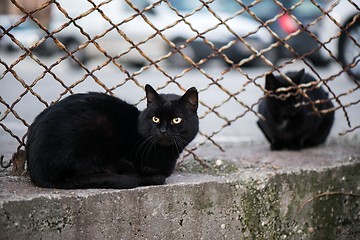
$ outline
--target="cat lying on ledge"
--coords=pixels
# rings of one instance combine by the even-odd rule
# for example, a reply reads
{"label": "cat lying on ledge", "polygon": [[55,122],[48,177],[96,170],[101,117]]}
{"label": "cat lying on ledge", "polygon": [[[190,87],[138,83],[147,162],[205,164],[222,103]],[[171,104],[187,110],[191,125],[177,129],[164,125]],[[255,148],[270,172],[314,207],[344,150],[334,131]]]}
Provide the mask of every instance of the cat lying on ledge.
{"label": "cat lying on ledge", "polygon": [[198,93],[195,88],[191,88],[182,96],[171,94],[158,94],[150,85],[146,85],[147,108],[141,112],[135,107],[115,97],[100,93],[93,92],[82,94],[74,94],[49,107],[39,114],[29,129],[26,146],[28,170],[32,182],[38,186],[48,188],[76,189],[81,188],[104,188],[127,189],[139,186],[164,184],[166,178],[172,174],[179,156],[183,150],[197,135],[199,127],[199,122],[197,114],[198,102]]}

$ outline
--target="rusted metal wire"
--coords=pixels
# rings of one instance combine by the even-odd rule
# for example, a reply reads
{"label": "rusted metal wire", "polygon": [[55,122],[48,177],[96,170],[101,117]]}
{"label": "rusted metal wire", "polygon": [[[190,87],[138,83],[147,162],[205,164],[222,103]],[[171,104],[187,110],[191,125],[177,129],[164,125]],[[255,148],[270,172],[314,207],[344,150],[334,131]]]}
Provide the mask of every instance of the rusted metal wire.
{"label": "rusted metal wire", "polygon": [[[345,26],[341,25],[331,14],[341,2],[336,0],[326,8],[315,0],[308,1],[323,14],[305,24],[293,13],[304,4],[304,0],[300,0],[289,6],[278,0],[271,0],[281,11],[274,13],[273,17],[267,20],[260,19],[253,10],[263,2],[255,0],[247,4],[240,0],[232,0],[239,7],[228,16],[224,17],[212,7],[217,0],[197,0],[192,2],[199,4],[187,13],[180,12],[169,0],[153,0],[141,8],[134,0],[125,0],[127,7],[132,10],[131,14],[119,20],[113,19],[105,9],[114,0],[83,0],[89,7],[85,11],[73,16],[60,0],[36,1],[38,5],[30,9],[24,7],[23,0],[11,0],[12,7],[22,15],[10,27],[0,26],[0,41],[6,37],[21,52],[17,58],[9,62],[0,57],[0,66],[3,70],[0,74],[0,82],[9,77],[23,88],[11,101],[0,95],[0,107],[5,110],[0,113],[0,131],[18,144],[18,152],[24,145],[27,132],[19,133],[8,124],[8,119],[13,118],[27,130],[32,120],[25,117],[17,108],[31,95],[45,108],[69,94],[77,92],[77,88],[90,79],[104,92],[113,94],[129,82],[140,88],[144,88],[145,82],[140,78],[153,68],[164,79],[156,86],[159,91],[173,85],[185,92],[186,86],[182,80],[191,72],[200,73],[203,83],[199,88],[200,95],[214,89],[223,96],[213,103],[200,100],[202,111],[199,115],[201,121],[213,116],[222,122],[214,128],[206,131],[200,130],[201,141],[194,146],[188,148],[183,155],[183,159],[190,157],[205,165],[202,157],[197,155],[197,149],[208,143],[220,151],[225,151],[224,147],[215,139],[227,128],[251,113],[257,118],[262,118],[256,109],[262,98],[268,95],[285,99],[291,95],[300,94],[307,98],[307,102],[298,106],[308,105],[312,107],[314,114],[323,114],[340,110],[346,121],[348,129],[339,134],[344,135],[360,128],[360,126],[352,126],[351,117],[348,112],[349,108],[360,104],[359,99],[348,101],[347,97],[360,90],[360,82],[353,76],[348,76],[356,85],[340,94],[331,88],[331,83],[347,73],[360,64],[358,58],[354,58],[352,62],[345,66],[339,57],[329,47],[332,41],[339,40],[342,33],[360,50],[358,39],[349,33],[349,29],[360,21],[360,14],[356,14]],[[30,47],[17,38],[13,31],[30,19],[45,35]],[[321,50],[341,68],[337,72],[324,78],[307,58]],[[316,81],[304,84],[294,85],[283,69],[299,61],[315,76]],[[275,95],[264,88],[262,81],[268,73],[276,73],[290,82],[290,87],[280,89],[281,95]],[[140,18],[153,32],[141,40],[135,39],[124,30],[124,26]],[[333,108],[320,110],[316,107],[325,100],[311,100],[307,93],[312,89],[321,85],[329,92],[329,99],[337,104]],[[289,44],[289,41],[305,33],[319,45],[307,53],[300,53]],[[55,29],[51,29],[38,18],[37,14],[51,8],[52,11],[57,11],[64,16],[64,22]],[[91,35],[80,22],[85,19],[90,18],[92,13],[99,15],[107,24],[103,31]],[[312,29],[326,19],[339,28],[339,33],[323,41]],[[230,22],[245,15],[249,16],[259,25],[245,34],[240,34],[233,28]],[[59,57],[51,63],[45,61],[34,52],[46,42],[53,42],[59,53]],[[83,73],[72,82],[63,79],[56,69],[66,61],[70,61]],[[178,18],[161,26],[151,20],[149,16],[152,11],[164,6]],[[67,45],[58,38],[59,34],[71,27],[76,29],[83,39],[75,48],[68,49]],[[113,33],[128,45],[115,54],[110,53],[101,43],[102,39]],[[285,15],[289,16],[298,28],[285,36],[280,36],[271,26],[279,21]],[[36,88],[46,81],[50,76],[62,89],[56,96],[49,100]],[[89,67],[77,55],[93,47],[103,59],[102,63]],[[19,69],[22,63],[29,58],[42,70],[33,80],[22,75]],[[156,57],[152,57],[150,53],[143,50],[146,44],[159,37],[167,47],[167,51]],[[120,60],[134,52],[140,55],[145,65],[135,71],[129,69]],[[179,44],[166,34],[181,24],[185,24],[191,34]],[[124,77],[116,82],[109,84],[98,75],[109,66],[115,67]],[[202,12],[206,12],[216,21],[206,29],[198,29],[191,18]],[[198,41],[212,51],[200,59],[194,59],[185,51]],[[207,36],[219,28],[224,28],[233,37],[225,44],[220,46]],[[275,40],[259,49],[248,40],[264,30]],[[294,57],[278,64],[267,55],[281,46]],[[165,64],[176,56],[180,56],[187,64],[177,74],[170,73]],[[257,59],[264,64],[264,72],[252,77],[243,67]],[[217,75],[203,67],[214,58],[219,59],[227,64]],[[249,54],[236,63],[227,53],[238,45],[243,46]],[[249,103],[243,97],[247,89],[253,87],[265,94],[257,100]],[[235,70],[241,78],[241,83],[235,90],[226,86],[228,75]],[[232,102],[236,103],[240,110],[235,114],[230,116],[223,113],[223,107]],[[359,7],[353,0],[346,0],[359,12]],[[1,156],[1,167],[9,167],[3,161],[5,157]],[[142,97],[135,102],[136,105],[142,103],[146,97]]]}
{"label": "rusted metal wire", "polygon": [[2,168],[6,168],[10,167],[11,163],[11,161],[9,161],[6,165],[4,162],[4,156],[0,156],[0,165]]}

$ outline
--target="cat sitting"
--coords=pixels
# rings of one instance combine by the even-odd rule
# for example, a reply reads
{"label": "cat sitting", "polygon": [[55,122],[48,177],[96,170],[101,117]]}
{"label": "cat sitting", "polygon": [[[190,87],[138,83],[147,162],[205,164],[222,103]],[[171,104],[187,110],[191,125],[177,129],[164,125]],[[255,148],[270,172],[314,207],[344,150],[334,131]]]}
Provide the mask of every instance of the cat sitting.
{"label": "cat sitting", "polygon": [[178,157],[185,147],[194,139],[198,132],[199,122],[197,114],[198,102],[198,92],[194,87],[189,89],[183,96],[172,94],[158,94],[150,85],[146,85],[147,108],[141,112],[135,107],[115,97],[100,93],[93,92],[82,94],[74,94],[49,107],[38,115],[29,129],[26,146],[28,172],[33,183],[38,186],[48,188],[74,189],[85,188],[103,188],[126,189],[140,186],[164,184],[165,180],[174,170]]}
{"label": "cat sitting", "polygon": [[[271,73],[266,76],[265,89],[276,96],[267,96],[260,102],[258,111],[266,120],[258,120],[258,125],[269,142],[271,150],[283,150],[281,149],[298,150],[304,148],[317,146],[325,141],[329,134],[334,121],[334,112],[330,112],[325,114],[315,114],[307,98],[296,92],[295,87],[288,92],[277,92],[276,89],[293,85],[280,76],[275,76]],[[328,98],[328,94],[320,87],[311,87],[306,93],[312,101],[319,100],[326,100],[316,105],[317,109],[321,110],[333,108],[333,104]],[[305,73],[304,69],[298,72],[289,72],[285,74],[297,85],[316,81],[313,77]],[[283,98],[279,97],[284,94],[291,93],[289,97]],[[306,103],[303,105],[300,103]]]}

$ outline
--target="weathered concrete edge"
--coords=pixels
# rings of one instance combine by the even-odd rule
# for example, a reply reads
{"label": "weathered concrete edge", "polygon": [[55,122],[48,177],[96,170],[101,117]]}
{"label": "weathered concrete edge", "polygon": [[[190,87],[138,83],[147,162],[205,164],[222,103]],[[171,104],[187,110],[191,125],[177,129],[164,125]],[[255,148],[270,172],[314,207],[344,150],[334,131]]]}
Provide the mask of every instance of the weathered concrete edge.
{"label": "weathered concrete edge", "polygon": [[[360,220],[359,197],[349,194],[359,192],[360,188],[360,165],[359,158],[349,162],[319,169],[313,169],[277,172],[255,172],[250,170],[226,176],[217,177],[189,174],[176,174],[169,180],[169,184],[163,186],[147,187],[129,190],[80,190],[74,191],[44,190],[33,187],[25,178],[12,178],[19,187],[29,188],[28,192],[0,198],[0,219],[1,239],[102,239],[186,239],[279,239],[283,238],[298,239],[356,239],[360,237]],[[300,209],[303,204],[314,196],[326,192],[339,193],[314,199]]]}

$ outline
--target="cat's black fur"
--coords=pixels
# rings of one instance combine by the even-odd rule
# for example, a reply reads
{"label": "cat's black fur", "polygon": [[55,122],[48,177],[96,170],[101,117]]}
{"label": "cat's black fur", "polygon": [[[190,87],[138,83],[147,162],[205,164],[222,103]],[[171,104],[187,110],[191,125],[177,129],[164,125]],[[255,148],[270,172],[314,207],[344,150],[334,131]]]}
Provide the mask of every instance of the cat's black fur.
{"label": "cat's black fur", "polygon": [[198,118],[197,114],[198,100],[198,94],[196,88],[191,88],[182,96],[171,94],[159,94],[148,84],[145,88],[147,100],[147,108],[141,112],[135,107],[117,98],[101,93],[92,92],[83,94],[74,94],[46,109],[36,117],[34,123],[30,126],[26,145],[27,161],[28,170],[33,183],[41,187],[70,189],[83,188],[116,188],[120,189],[133,188],[138,186],[163,184],[168,176],[172,174],[178,157],[185,147],[194,139],[198,132]]}
{"label": "cat's black fur", "polygon": [[[283,99],[279,99],[271,96],[267,96],[260,102],[258,111],[266,120],[259,120],[257,123],[267,139],[270,143],[271,150],[280,150],[284,149],[297,150],[318,145],[324,142],[328,136],[334,121],[334,112],[319,115],[315,114],[310,104],[303,106],[295,107],[296,104],[303,102],[308,103],[309,101],[300,94]],[[275,76],[271,73],[266,76],[265,88],[271,93],[278,96],[287,92],[276,92],[277,88],[293,86],[281,76]],[[297,85],[314,81],[316,80],[302,70],[298,72],[289,72],[285,74]],[[320,87],[306,92],[313,101],[321,99],[328,100],[328,94]],[[330,100],[315,106],[320,110],[327,109],[334,107]],[[295,88],[291,92],[296,93]]]}

